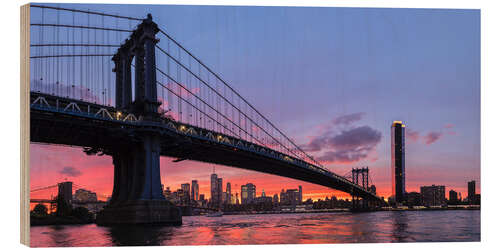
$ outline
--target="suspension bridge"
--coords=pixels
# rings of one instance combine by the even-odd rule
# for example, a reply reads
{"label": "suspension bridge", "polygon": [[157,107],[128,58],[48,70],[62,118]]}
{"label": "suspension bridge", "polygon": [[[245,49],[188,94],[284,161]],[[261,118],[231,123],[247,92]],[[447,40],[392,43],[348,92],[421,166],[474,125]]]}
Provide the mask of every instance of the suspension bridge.
{"label": "suspension bridge", "polygon": [[181,223],[180,212],[163,198],[161,187],[159,163],[160,156],[174,157],[176,162],[190,160],[224,165],[287,177],[328,187],[380,204],[385,202],[365,187],[333,172],[326,168],[303,150],[216,73],[155,23],[150,14],[144,19],[92,11],[31,4],[30,89],[30,141],[34,143],[79,146],[88,154],[111,155],[114,167],[113,193],[108,205],[98,216],[97,224],[134,223]]}

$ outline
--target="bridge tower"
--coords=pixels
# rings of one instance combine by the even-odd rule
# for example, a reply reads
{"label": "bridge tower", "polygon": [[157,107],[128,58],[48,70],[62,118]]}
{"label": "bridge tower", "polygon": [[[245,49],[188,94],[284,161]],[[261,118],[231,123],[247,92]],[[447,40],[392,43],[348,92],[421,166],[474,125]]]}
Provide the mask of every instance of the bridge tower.
{"label": "bridge tower", "polygon": [[[136,127],[129,132],[128,139],[117,142],[108,150],[112,156],[114,168],[114,177],[113,192],[108,206],[98,214],[96,221],[98,225],[127,224],[182,224],[181,210],[165,199],[162,193],[160,177],[160,153],[161,149],[159,129],[155,129],[154,122],[159,120],[160,115],[158,111],[160,104],[157,99],[155,53],[155,44],[159,41],[154,37],[159,30],[156,23],[152,22],[152,17],[150,13],[118,50],[112,59],[115,64],[114,72],[116,73],[116,108],[133,114],[141,120]],[[132,100],[131,66],[135,59],[135,100]]]}
{"label": "bridge tower", "polygon": [[[363,189],[368,190],[369,188],[369,169],[368,167],[364,167],[362,168],[352,168],[352,182],[357,185],[359,185],[363,187]],[[366,201],[362,200],[361,201],[357,195],[356,197],[353,193],[352,198],[352,203],[353,209],[356,209],[360,207],[360,206],[365,207],[368,205]],[[358,177],[361,177],[361,184],[360,182],[360,178]]]}

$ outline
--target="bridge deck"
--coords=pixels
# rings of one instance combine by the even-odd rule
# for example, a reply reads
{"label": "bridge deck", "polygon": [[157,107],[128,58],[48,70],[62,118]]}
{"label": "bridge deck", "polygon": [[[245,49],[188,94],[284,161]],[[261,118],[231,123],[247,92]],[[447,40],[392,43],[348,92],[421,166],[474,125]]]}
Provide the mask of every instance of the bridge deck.
{"label": "bridge deck", "polygon": [[134,135],[147,131],[153,131],[161,137],[162,145],[161,155],[183,159],[219,164],[292,178],[332,188],[368,199],[382,201],[379,197],[346,179],[328,170],[274,150],[267,147],[223,134],[164,118],[161,122],[149,122],[111,107],[38,93],[31,91],[31,142],[77,146],[93,148],[105,154],[110,154],[107,150],[118,143],[133,143],[137,141]]}

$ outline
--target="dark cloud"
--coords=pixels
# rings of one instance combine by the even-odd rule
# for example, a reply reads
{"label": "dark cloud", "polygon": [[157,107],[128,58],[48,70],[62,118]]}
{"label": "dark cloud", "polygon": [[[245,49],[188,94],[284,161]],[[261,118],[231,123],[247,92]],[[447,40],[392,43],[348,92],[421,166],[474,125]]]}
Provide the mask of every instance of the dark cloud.
{"label": "dark cloud", "polygon": [[69,176],[74,177],[76,177],[82,175],[82,172],[75,168],[70,166],[66,166],[68,167],[65,167],[61,170],[59,172],[60,174]]}
{"label": "dark cloud", "polygon": [[442,138],[443,134],[442,132],[429,132],[424,138],[424,140],[425,144],[429,145],[435,142],[441,138]]}
{"label": "dark cloud", "polygon": [[359,113],[355,113],[341,116],[338,117],[333,119],[332,122],[333,125],[348,125],[354,122],[361,120],[365,114],[366,113],[360,112]]}
{"label": "dark cloud", "polygon": [[355,162],[366,158],[369,152],[373,150],[377,144],[381,141],[382,136],[380,131],[375,130],[368,126],[362,126],[346,130],[339,133],[335,133],[332,131],[328,131],[314,138],[307,144],[302,146],[303,149],[310,152],[318,152],[323,150],[327,150],[323,154],[316,158],[320,161],[327,162]]}
{"label": "dark cloud", "polygon": [[327,144],[327,137],[321,136],[317,136],[319,137],[315,137],[307,144],[301,145],[300,147],[304,150],[310,152],[314,152],[321,151],[323,147]]}

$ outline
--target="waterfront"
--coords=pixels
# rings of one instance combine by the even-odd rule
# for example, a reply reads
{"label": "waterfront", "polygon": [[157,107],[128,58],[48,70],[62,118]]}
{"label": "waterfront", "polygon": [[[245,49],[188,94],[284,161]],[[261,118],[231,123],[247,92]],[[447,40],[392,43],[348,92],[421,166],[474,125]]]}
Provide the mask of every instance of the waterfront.
{"label": "waterfront", "polygon": [[236,244],[296,244],[319,243],[359,243],[392,242],[443,242],[480,241],[480,210],[447,210],[445,211],[385,211],[365,213],[352,213],[348,212],[334,213],[304,214],[234,215],[212,218],[200,216],[183,217],[183,225],[176,227],[99,227],[94,224],[84,225],[50,226],[37,226],[31,227],[31,247],[97,246],[146,245],[213,245]]}

